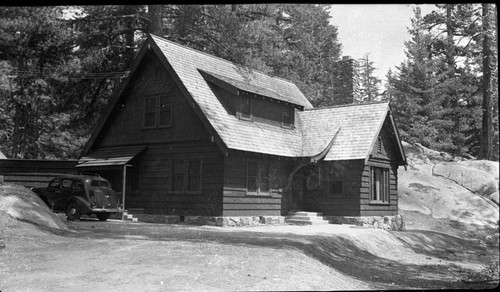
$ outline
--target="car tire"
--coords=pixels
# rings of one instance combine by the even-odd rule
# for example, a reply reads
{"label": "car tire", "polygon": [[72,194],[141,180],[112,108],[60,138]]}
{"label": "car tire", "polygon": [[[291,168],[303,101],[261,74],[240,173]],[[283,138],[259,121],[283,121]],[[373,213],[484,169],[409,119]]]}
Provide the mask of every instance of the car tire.
{"label": "car tire", "polygon": [[100,222],[101,221],[105,221],[109,218],[110,214],[111,213],[96,213],[96,215]]}
{"label": "car tire", "polygon": [[67,206],[66,210],[67,220],[71,221],[78,220],[80,219],[81,215],[81,211],[77,203],[75,202],[70,202]]}

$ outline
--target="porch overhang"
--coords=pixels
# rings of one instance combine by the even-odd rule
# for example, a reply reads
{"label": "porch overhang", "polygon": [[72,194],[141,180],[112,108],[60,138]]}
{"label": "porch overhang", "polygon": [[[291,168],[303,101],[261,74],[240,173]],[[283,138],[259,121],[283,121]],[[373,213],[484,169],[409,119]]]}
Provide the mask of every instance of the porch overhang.
{"label": "porch overhang", "polygon": [[77,169],[113,169],[120,168],[124,166],[129,164],[130,160],[131,160],[143,151],[147,146],[145,145],[137,145],[135,146],[125,146],[107,147],[99,148],[91,152],[87,155],[79,159],[78,163],[76,166]]}

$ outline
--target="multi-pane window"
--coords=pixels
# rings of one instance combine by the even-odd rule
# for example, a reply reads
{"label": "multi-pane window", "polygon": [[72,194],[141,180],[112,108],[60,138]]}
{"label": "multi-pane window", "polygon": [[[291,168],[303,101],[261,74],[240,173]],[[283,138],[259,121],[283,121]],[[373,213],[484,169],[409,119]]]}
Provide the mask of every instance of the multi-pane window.
{"label": "multi-pane window", "polygon": [[251,160],[247,162],[247,192],[255,194],[268,194],[270,191],[270,163],[261,161],[251,161]]}
{"label": "multi-pane window", "polygon": [[344,165],[340,163],[335,163],[330,165],[329,169],[328,184],[328,190],[329,194],[334,195],[340,195],[344,194],[345,169]]}
{"label": "multi-pane window", "polygon": [[251,97],[242,95],[240,101],[240,116],[242,119],[246,119],[250,120],[251,118],[251,105],[250,98]]}
{"label": "multi-pane window", "polygon": [[202,165],[200,159],[195,159],[187,160],[176,159],[172,160],[171,179],[171,190],[175,192],[180,192],[184,191],[191,192],[197,192],[201,191],[201,183]]}
{"label": "multi-pane window", "polygon": [[294,123],[294,108],[291,106],[283,106],[282,109],[282,126],[285,127],[289,127],[287,128],[293,127]]}
{"label": "multi-pane window", "polygon": [[199,160],[190,160],[189,162],[188,160],[187,179],[187,190],[190,191],[200,191],[201,189],[201,161]]}
{"label": "multi-pane window", "polygon": [[144,117],[144,127],[148,128],[157,127],[171,126],[172,118],[172,106],[171,101],[169,97],[165,95],[159,95],[157,96],[149,96],[145,98]]}
{"label": "multi-pane window", "polygon": [[389,169],[377,167],[371,167],[370,176],[371,174],[371,196],[370,198],[372,202],[381,203],[390,203],[390,184]]}

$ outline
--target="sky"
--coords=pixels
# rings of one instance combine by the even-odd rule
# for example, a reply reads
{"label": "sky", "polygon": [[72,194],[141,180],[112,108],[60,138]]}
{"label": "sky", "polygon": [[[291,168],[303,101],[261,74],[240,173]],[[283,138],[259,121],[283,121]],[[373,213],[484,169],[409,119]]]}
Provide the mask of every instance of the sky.
{"label": "sky", "polygon": [[[405,49],[404,42],[412,39],[407,30],[411,25],[410,19],[414,17],[412,4],[348,4],[342,5],[334,4],[330,10],[331,19],[330,23],[338,28],[338,38],[342,46],[342,56],[350,56],[356,59],[362,58],[367,53],[377,69],[375,72],[376,76],[385,82],[385,75],[390,67],[394,72],[396,66],[405,60]],[[422,11],[422,15],[429,13],[436,8],[433,4],[420,5]]]}

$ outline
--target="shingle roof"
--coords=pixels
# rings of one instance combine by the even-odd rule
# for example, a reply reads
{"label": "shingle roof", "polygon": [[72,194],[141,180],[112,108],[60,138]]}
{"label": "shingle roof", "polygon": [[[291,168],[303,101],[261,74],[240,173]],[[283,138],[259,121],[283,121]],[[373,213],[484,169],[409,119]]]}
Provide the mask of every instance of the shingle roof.
{"label": "shingle roof", "polygon": [[230,62],[177,44],[153,35],[151,37],[171,66],[184,86],[227,147],[233,149],[268,154],[292,157],[300,155],[302,140],[301,130],[297,128],[291,130],[265,124],[243,121],[232,115],[228,114],[203,77],[198,70],[209,72],[216,71],[218,75],[223,76],[227,79],[240,82],[239,85],[246,83],[247,88],[264,88],[279,93],[280,97],[287,97],[287,102],[303,106],[307,108],[312,108],[311,104],[294,84],[283,79],[269,76],[257,71],[242,67]]}
{"label": "shingle roof", "polygon": [[[154,50],[163,58],[162,63],[166,60],[183,92],[189,95],[190,100],[196,103],[202,115],[202,119],[211,133],[218,135],[224,145],[218,144],[224,148],[289,157],[306,157],[314,160],[320,157],[326,160],[366,159],[389,111],[388,103],[359,104],[315,109],[295,85],[287,80],[266,75],[261,72],[242,67],[228,61],[177,44],[152,35],[146,46],[152,45]],[[306,110],[295,112],[296,127],[291,129],[263,123],[244,121],[228,113],[210,88],[203,74],[208,74],[228,84],[232,87],[290,103]],[[114,157],[116,161],[101,161],[98,151],[84,158],[90,158],[88,163],[98,162],[103,163],[125,163],[144,148],[138,149],[126,149],[124,155],[104,153],[105,158]],[[110,114],[122,91],[118,91],[115,95],[108,111],[86,145],[83,154],[88,153]],[[144,46],[132,67],[137,68],[146,50]]]}
{"label": "shingle roof", "polygon": [[[189,93],[228,149],[291,157],[312,157],[331,147],[324,158],[326,160],[365,159],[368,155],[389,111],[389,106],[387,102],[364,104],[357,104],[314,109],[310,103],[294,84],[284,79],[269,76],[265,74],[172,42],[151,34],[151,39],[157,46]],[[296,111],[296,127],[292,130],[262,123],[244,121],[228,113],[210,88],[203,74],[208,74],[238,89],[262,95],[304,107],[305,111]]]}
{"label": "shingle roof", "polygon": [[303,141],[304,148],[302,153],[309,154],[321,149],[322,145],[326,146],[331,140],[336,126],[341,125],[340,129],[336,135],[330,149],[323,160],[335,160],[364,159],[367,157],[385,119],[389,110],[388,102],[380,102],[382,103],[355,104],[307,110],[298,113],[302,130],[304,134]]}
{"label": "shingle roof", "polygon": [[146,148],[146,145],[139,145],[137,146],[119,146],[103,148],[100,148],[84,157],[80,158],[79,163],[76,167],[92,167],[115,166],[119,166],[127,164],[132,159]]}

